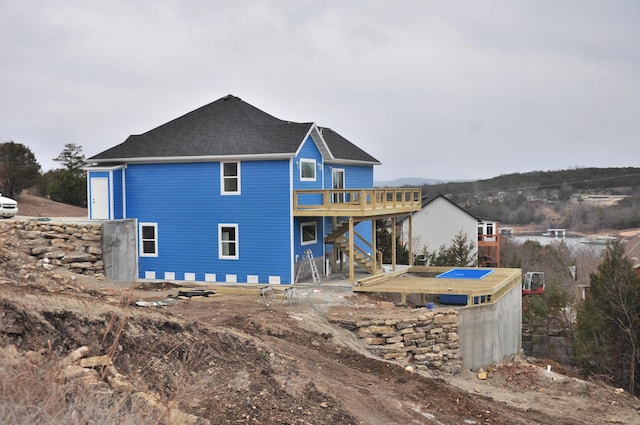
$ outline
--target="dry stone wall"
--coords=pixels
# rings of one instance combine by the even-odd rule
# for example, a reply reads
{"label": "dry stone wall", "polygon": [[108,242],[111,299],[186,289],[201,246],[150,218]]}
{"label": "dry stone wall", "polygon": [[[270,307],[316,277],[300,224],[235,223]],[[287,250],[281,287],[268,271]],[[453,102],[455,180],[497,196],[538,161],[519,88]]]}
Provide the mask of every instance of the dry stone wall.
{"label": "dry stone wall", "polygon": [[424,309],[419,309],[406,314],[398,315],[394,314],[384,315],[358,316],[358,318],[340,317],[334,317],[329,319],[341,326],[354,332],[371,353],[388,360],[394,360],[403,365],[425,370],[436,371],[452,374],[459,373],[462,368],[462,358],[460,354],[460,346],[458,334],[458,313],[454,310],[430,311]]}
{"label": "dry stone wall", "polygon": [[101,225],[92,223],[50,222],[30,221],[18,220],[13,223],[18,237],[21,241],[20,245],[22,250],[28,254],[37,258],[39,263],[45,267],[50,266],[62,266],[76,273],[104,277],[104,264],[102,260],[101,235]]}

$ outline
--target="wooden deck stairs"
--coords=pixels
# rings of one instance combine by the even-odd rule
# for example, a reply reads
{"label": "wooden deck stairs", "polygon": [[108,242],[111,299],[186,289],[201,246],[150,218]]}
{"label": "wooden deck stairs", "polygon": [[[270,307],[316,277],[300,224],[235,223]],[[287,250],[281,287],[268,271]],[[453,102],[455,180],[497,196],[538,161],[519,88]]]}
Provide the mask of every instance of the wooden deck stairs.
{"label": "wooden deck stairs", "polygon": [[[382,273],[382,253],[376,250],[377,260],[375,264],[376,266],[374,270],[374,262],[372,256],[364,249],[360,245],[356,244],[354,239],[354,262],[371,274]],[[349,228],[349,222],[342,222],[337,225],[336,229],[325,237],[325,242],[328,243],[334,244],[335,248],[336,249],[341,251],[348,256],[349,254],[349,239],[345,236]],[[371,252],[372,246],[356,232],[354,232],[354,236],[367,246]]]}

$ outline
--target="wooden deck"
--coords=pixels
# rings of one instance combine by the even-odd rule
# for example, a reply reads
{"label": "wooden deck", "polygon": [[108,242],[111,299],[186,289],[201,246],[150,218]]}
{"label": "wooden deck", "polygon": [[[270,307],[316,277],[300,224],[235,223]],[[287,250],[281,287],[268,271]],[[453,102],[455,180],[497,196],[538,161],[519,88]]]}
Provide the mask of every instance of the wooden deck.
{"label": "wooden deck", "polygon": [[470,269],[477,270],[479,268],[414,266],[400,272],[368,277],[358,281],[358,285],[353,288],[353,292],[371,292],[400,294],[404,302],[408,294],[429,295],[467,295],[467,305],[494,303],[516,286],[520,286],[522,281],[522,269],[510,268],[494,268],[492,273],[481,279],[462,279],[436,278],[435,276],[453,269]]}
{"label": "wooden deck", "polygon": [[420,188],[389,188],[385,189],[352,189],[330,190],[299,190],[293,192],[293,216],[328,216],[339,217],[343,216],[356,217],[377,217],[411,213],[420,210],[422,193]]}

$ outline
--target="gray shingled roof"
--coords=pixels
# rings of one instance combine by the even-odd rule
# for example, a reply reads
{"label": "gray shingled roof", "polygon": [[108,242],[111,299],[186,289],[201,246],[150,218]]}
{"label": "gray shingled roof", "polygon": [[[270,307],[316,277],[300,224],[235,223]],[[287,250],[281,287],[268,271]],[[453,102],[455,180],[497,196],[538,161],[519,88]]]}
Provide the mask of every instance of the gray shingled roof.
{"label": "gray shingled roof", "polygon": [[359,161],[379,163],[379,161],[331,129],[329,128],[321,128],[322,132],[322,136],[332,154],[336,160],[344,160]]}
{"label": "gray shingled roof", "polygon": [[[147,132],[140,135],[131,135],[122,143],[89,158],[88,161],[102,162],[188,157],[200,157],[269,155],[294,155],[314,123],[295,123],[278,119],[262,111],[234,96],[228,95]],[[379,163],[376,159],[330,129],[323,129],[323,137],[335,160],[340,160]]]}

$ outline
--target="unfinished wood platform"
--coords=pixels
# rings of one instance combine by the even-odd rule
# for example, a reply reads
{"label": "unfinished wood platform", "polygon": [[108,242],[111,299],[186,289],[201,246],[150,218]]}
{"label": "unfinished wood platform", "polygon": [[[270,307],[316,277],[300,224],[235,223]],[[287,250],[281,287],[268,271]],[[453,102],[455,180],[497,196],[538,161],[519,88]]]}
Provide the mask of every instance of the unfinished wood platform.
{"label": "unfinished wood platform", "polygon": [[521,269],[513,268],[492,268],[492,273],[481,279],[436,278],[435,277],[452,269],[471,270],[478,270],[478,268],[460,267],[414,266],[399,272],[373,276],[359,280],[353,290],[355,292],[371,292],[400,294],[402,303],[406,303],[406,297],[411,294],[422,295],[423,299],[427,295],[467,295],[467,306],[495,303],[516,286],[520,286],[522,281],[522,274]]}

